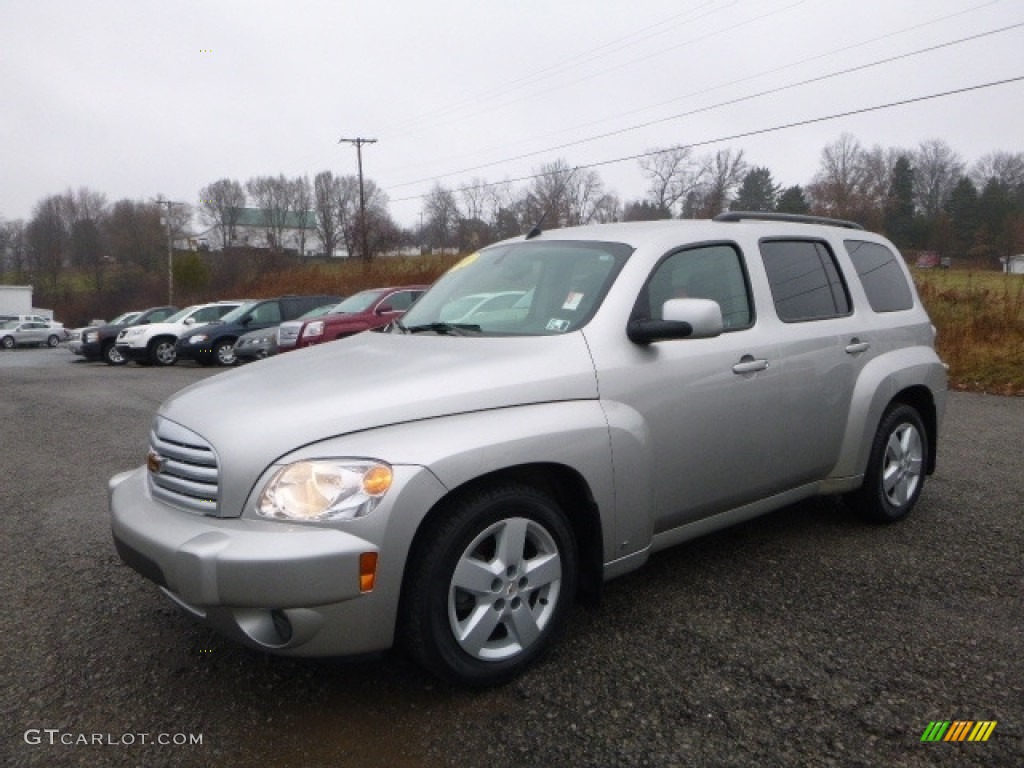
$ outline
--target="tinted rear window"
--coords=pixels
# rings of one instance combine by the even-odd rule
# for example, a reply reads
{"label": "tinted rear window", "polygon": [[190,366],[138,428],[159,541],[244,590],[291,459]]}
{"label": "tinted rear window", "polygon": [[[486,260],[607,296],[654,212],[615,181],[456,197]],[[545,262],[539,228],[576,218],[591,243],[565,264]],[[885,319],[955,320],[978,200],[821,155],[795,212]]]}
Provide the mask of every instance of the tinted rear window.
{"label": "tinted rear window", "polygon": [[779,318],[785,322],[795,322],[833,318],[849,314],[851,305],[833,256],[825,244],[817,241],[775,240],[762,242],[760,246],[774,301]]}
{"label": "tinted rear window", "polygon": [[856,240],[845,240],[844,243],[860,279],[872,309],[876,312],[890,312],[910,309],[913,305],[913,297],[904,274],[897,261],[896,255],[888,248],[878,243]]}

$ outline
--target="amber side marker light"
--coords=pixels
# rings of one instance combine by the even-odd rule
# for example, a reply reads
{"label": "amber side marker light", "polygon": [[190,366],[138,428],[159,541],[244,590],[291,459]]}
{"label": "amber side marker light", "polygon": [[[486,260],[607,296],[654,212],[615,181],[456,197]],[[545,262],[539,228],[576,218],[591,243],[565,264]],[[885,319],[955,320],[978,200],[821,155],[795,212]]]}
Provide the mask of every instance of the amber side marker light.
{"label": "amber side marker light", "polygon": [[360,554],[359,562],[360,570],[360,589],[362,593],[367,593],[373,590],[375,581],[375,576],[378,558],[378,552],[365,552]]}

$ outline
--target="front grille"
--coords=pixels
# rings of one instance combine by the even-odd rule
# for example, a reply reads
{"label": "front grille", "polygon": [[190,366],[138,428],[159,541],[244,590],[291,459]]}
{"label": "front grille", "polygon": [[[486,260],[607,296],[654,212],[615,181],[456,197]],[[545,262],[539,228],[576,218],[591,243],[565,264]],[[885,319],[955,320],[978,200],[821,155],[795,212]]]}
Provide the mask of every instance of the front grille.
{"label": "front grille", "polygon": [[166,503],[188,511],[209,515],[217,515],[219,472],[217,457],[211,445],[197,434],[168,420],[158,417],[150,434],[150,449],[155,456],[150,456],[148,477],[152,496]]}

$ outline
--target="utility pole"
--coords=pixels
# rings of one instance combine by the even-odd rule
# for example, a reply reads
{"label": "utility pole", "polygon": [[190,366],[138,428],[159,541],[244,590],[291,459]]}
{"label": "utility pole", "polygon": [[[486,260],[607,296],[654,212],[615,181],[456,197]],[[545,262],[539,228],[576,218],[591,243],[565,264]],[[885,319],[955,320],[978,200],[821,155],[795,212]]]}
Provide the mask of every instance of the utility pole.
{"label": "utility pole", "polygon": [[341,138],[338,143],[350,143],[356,146],[357,152],[358,171],[360,199],[360,224],[362,255],[363,259],[369,261],[370,257],[368,246],[366,221],[365,212],[365,197],[363,179],[363,174],[361,156],[361,148],[363,144],[369,144],[376,143],[377,139],[371,139],[359,138],[351,139]]}
{"label": "utility pole", "polygon": [[172,207],[176,205],[183,205],[183,203],[160,199],[154,201],[159,205],[166,206],[166,211],[165,220],[167,229],[168,257],[168,304],[173,306],[173,244],[171,220],[171,215]]}

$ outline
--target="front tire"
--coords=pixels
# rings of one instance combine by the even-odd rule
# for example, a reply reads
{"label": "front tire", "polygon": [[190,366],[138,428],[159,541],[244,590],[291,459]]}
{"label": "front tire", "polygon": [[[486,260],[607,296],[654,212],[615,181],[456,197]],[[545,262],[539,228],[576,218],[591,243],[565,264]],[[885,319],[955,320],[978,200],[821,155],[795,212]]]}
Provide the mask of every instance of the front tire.
{"label": "front tire", "polygon": [[104,361],[109,365],[116,366],[125,364],[128,362],[127,358],[118,351],[114,343],[112,342],[103,347],[102,354]]}
{"label": "front tire", "polygon": [[549,496],[526,485],[510,484],[476,492],[452,504],[425,535],[417,548],[405,580],[402,603],[408,649],[420,664],[443,679],[472,686],[498,685],[514,678],[536,660],[560,629],[575,598],[578,569],[577,544],[564,514]]}
{"label": "front tire", "polygon": [[929,444],[922,420],[916,409],[906,404],[894,403],[884,414],[875,436],[867,469],[862,487],[854,496],[862,516],[874,522],[895,522],[907,516],[917,502],[924,484],[928,459]]}
{"label": "front tire", "polygon": [[47,340],[47,346],[51,348],[56,348],[59,344],[59,340],[58,336],[54,335],[50,335]]}
{"label": "front tire", "polygon": [[5,349],[9,350],[15,347],[16,343],[14,338],[10,336],[4,336],[0,341],[0,345]]}
{"label": "front tire", "polygon": [[162,339],[157,339],[150,344],[148,350],[148,359],[151,364],[162,367],[174,365],[177,361],[176,344],[176,340]]}

